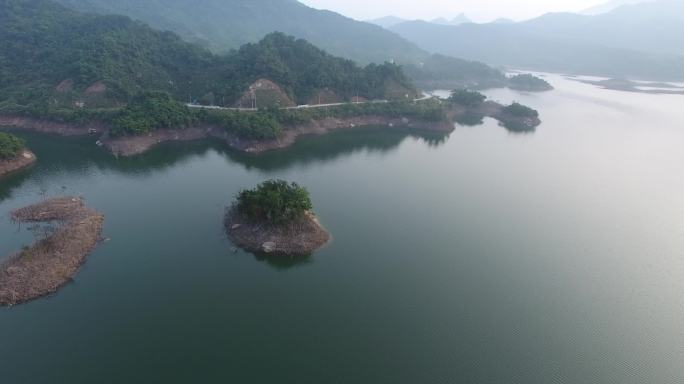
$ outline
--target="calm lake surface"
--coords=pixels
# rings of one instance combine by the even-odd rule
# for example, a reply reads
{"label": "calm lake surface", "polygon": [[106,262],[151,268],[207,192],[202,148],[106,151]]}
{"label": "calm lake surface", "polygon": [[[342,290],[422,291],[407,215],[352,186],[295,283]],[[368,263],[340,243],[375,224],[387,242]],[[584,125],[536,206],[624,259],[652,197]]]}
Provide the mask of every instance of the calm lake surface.
{"label": "calm lake surface", "polygon": [[[540,110],[544,122],[535,133],[511,134],[491,119],[477,127],[459,127],[449,137],[422,137],[371,128],[305,139],[289,149],[255,157],[240,155],[208,142],[165,146],[133,159],[115,159],[88,140],[22,134],[41,161],[33,169],[0,181],[0,255],[6,255],[32,242],[31,234],[8,221],[9,211],[49,196],[80,195],[106,215],[104,235],[111,240],[100,245],[72,283],[53,296],[9,309],[0,309],[0,380],[3,384],[60,383],[437,383],[682,383],[684,374],[684,96],[652,95],[604,90],[557,76],[548,76],[556,91],[529,95],[507,90],[488,91],[490,98],[507,102],[517,100]],[[270,178],[286,178],[309,187],[319,218],[336,239],[309,259],[260,258],[241,251],[234,254],[221,226],[224,208],[238,191]]]}

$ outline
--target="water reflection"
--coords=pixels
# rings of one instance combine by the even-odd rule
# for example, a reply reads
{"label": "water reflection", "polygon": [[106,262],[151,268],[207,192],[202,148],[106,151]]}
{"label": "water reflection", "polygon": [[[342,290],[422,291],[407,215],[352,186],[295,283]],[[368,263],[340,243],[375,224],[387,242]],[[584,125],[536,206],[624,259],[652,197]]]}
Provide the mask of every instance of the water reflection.
{"label": "water reflection", "polygon": [[484,114],[475,112],[469,111],[460,116],[457,117],[456,120],[457,123],[462,126],[476,126],[484,124],[484,118],[485,118]]}
{"label": "water reflection", "polygon": [[500,126],[505,128],[509,133],[514,134],[532,134],[536,132],[536,127],[531,127],[522,123],[508,122],[507,123],[499,122]]}
{"label": "water reflection", "polygon": [[422,140],[431,147],[438,147],[447,141],[449,135],[440,133],[425,133],[408,130],[388,129],[384,127],[365,127],[336,132],[320,136],[304,137],[289,148],[253,155],[234,151],[216,140],[202,140],[190,142],[174,142],[161,145],[143,154],[127,158],[116,158],[105,150],[96,146],[92,137],[69,138],[22,132],[15,132],[26,140],[28,145],[38,157],[38,162],[34,168],[12,175],[0,180],[0,200],[10,197],[12,190],[21,184],[31,176],[52,173],[56,170],[87,174],[95,171],[110,170],[134,176],[147,176],[152,173],[172,167],[190,158],[202,156],[213,149],[231,161],[242,165],[248,169],[256,169],[264,171],[282,170],[293,166],[332,161],[344,156],[349,156],[361,151],[384,154],[397,149],[404,140],[410,137]]}
{"label": "water reflection", "polygon": [[33,165],[31,168],[25,169],[0,178],[0,202],[10,197],[13,190],[18,187],[22,185],[30,176],[34,168]]}
{"label": "water reflection", "polygon": [[298,256],[294,256],[272,255],[260,253],[256,253],[251,255],[253,255],[255,259],[266,264],[274,269],[283,271],[312,264],[314,260],[310,255]]}
{"label": "water reflection", "polygon": [[428,133],[406,130],[388,129],[384,127],[367,127],[335,132],[320,136],[313,136],[301,138],[297,143],[285,149],[267,152],[257,155],[244,154],[224,148],[221,152],[230,160],[243,165],[248,169],[257,169],[263,171],[273,171],[286,169],[298,165],[309,165],[313,163],[331,162],[345,156],[350,156],[359,152],[385,154],[397,149],[403,141],[410,137],[420,139],[431,147],[437,147],[444,144],[448,139],[448,134],[440,133]]}

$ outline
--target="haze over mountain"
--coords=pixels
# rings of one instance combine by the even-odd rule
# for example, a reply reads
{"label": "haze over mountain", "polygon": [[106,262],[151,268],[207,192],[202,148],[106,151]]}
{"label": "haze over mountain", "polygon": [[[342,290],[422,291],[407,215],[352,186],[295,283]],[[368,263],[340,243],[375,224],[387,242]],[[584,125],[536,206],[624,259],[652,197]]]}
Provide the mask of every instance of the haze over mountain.
{"label": "haze over mountain", "polygon": [[369,20],[366,22],[371,23],[380,26],[386,29],[409,20],[390,15],[391,16],[387,16],[380,18]]}
{"label": "haze over mountain", "polygon": [[608,13],[594,16],[565,13],[548,14],[526,22],[511,24],[466,24],[458,26],[443,26],[417,21],[395,25],[391,29],[428,51],[478,60],[495,65],[503,65],[540,70],[559,71],[612,76],[639,77],[655,79],[684,79],[684,2],[677,0],[661,0],[620,7]]}
{"label": "haze over mountain", "polygon": [[243,44],[257,41],[270,32],[278,31],[307,40],[333,54],[349,58],[361,63],[394,61],[403,62],[418,62],[426,57],[427,53],[393,33],[378,26],[353,20],[333,12],[317,10],[306,6],[295,0],[143,0],[57,0],[62,4],[78,10],[106,14],[121,14],[144,22],[158,29],[174,31],[189,41],[198,42],[216,52],[225,52],[239,47]]}
{"label": "haze over mountain", "polygon": [[465,14],[462,13],[450,20],[447,19],[443,17],[435,19],[434,18],[431,22],[435,24],[446,25],[450,25],[455,26],[467,23],[472,23],[472,20],[468,18]]}
{"label": "haze over mountain", "polygon": [[603,4],[592,7],[580,12],[580,14],[589,15],[597,15],[607,13],[625,5],[631,5],[655,0],[613,0]]}
{"label": "haze over mountain", "polygon": [[[294,0],[263,0],[256,2],[249,0],[121,0],[114,2],[103,0],[56,0],[74,9],[102,14],[123,14],[150,24],[156,28],[170,30],[177,33],[190,42],[198,42],[218,53],[237,48],[244,43],[257,41],[267,34],[276,31],[304,39],[332,54],[350,59],[362,64],[373,62],[380,64],[390,60],[411,67],[411,73],[424,82],[433,73],[440,79],[449,78],[447,84],[472,84],[500,84],[500,72],[480,63],[454,58],[448,58],[451,77],[444,65],[445,58],[434,58],[427,52],[393,32],[369,23],[356,21],[332,12],[312,9]],[[395,20],[390,17],[387,21]]]}
{"label": "haze over mountain", "polygon": [[[366,22],[380,26],[386,29],[390,29],[394,26],[411,20],[401,18],[391,15],[380,18],[369,20]],[[460,25],[466,23],[472,23],[473,21],[466,16],[466,15],[462,13],[455,17],[450,20],[446,18],[442,17],[433,19],[428,22],[439,25],[448,25],[455,26]]]}

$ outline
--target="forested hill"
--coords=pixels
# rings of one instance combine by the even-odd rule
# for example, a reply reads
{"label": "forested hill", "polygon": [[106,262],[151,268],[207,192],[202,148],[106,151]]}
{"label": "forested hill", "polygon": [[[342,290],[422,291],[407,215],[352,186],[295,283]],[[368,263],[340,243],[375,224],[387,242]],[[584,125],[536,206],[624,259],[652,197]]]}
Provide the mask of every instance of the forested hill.
{"label": "forested hill", "polygon": [[0,104],[5,105],[49,104],[54,107],[72,106],[83,102],[88,106],[107,106],[125,102],[140,91],[165,91],[184,101],[207,98],[225,105],[235,102],[254,81],[264,78],[277,82],[290,99],[299,102],[306,102],[321,89],[327,89],[342,98],[361,96],[368,98],[385,98],[389,93],[410,92],[412,87],[400,68],[392,64],[372,65],[362,68],[348,60],[335,57],[306,42],[278,33],[268,35],[258,43],[246,45],[227,55],[216,55],[205,49],[183,41],[172,32],[161,32],[123,16],[100,16],[73,11],[49,0],[3,0],[0,4]]}
{"label": "forested hill", "polygon": [[0,5],[0,89],[4,100],[13,96],[21,104],[27,104],[53,96],[86,91],[91,85],[90,94],[102,93],[98,81],[105,85],[107,95],[112,98],[123,99],[139,90],[156,89],[172,92],[184,90],[199,73],[216,65],[216,58],[207,51],[184,42],[172,33],[162,33],[122,16],[96,16],[81,14],[48,0],[3,0]]}
{"label": "forested hill", "polygon": [[[376,25],[356,21],[332,12],[313,9],[293,0],[79,0],[56,0],[74,9],[103,14],[122,14],[147,23],[156,28],[174,31],[187,41],[196,42],[215,52],[226,52],[232,49],[237,49],[244,44],[256,42],[271,32],[277,31],[307,40],[333,54],[361,63],[394,61],[406,67],[415,81],[422,85],[439,88],[456,85],[474,85],[478,88],[500,85],[502,76],[501,72],[481,63],[471,62],[450,57],[434,57],[398,35]],[[460,57],[459,52],[451,52],[453,56]]]}
{"label": "forested hill", "polygon": [[278,31],[307,40],[333,54],[363,63],[393,61],[404,63],[418,63],[428,54],[397,35],[378,26],[353,20],[333,12],[317,10],[306,6],[295,0],[113,0],[57,0],[74,9],[103,14],[123,14],[144,22],[156,28],[177,32],[188,41],[199,42],[215,52],[226,52],[247,43],[258,41],[270,32]]}

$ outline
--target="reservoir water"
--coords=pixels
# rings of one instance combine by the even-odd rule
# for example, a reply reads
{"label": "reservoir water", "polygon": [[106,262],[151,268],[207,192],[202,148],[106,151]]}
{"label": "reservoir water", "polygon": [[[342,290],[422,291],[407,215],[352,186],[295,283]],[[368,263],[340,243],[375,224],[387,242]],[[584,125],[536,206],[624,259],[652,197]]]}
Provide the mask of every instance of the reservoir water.
{"label": "reservoir water", "polygon": [[[684,96],[613,92],[550,74],[555,90],[537,95],[500,90],[486,92],[496,101],[519,101],[540,110],[544,123],[533,133],[511,134],[491,119],[476,127],[459,127],[447,137],[423,136],[377,129],[362,129],[303,139],[290,149],[253,156],[240,155],[210,142],[163,146],[132,159],[116,159],[94,145],[92,140],[21,134],[40,159],[35,168],[0,181],[0,255],[6,255],[33,241],[29,231],[9,222],[9,211],[50,196],[80,195],[105,215],[104,241],[72,282],[55,295],[13,308],[0,309],[0,382],[8,384],[59,383],[565,383],[682,383],[684,374]],[[318,215],[335,240],[310,258],[266,258],[232,250],[221,225],[224,210],[238,191],[272,177],[296,181],[310,189]]]}

